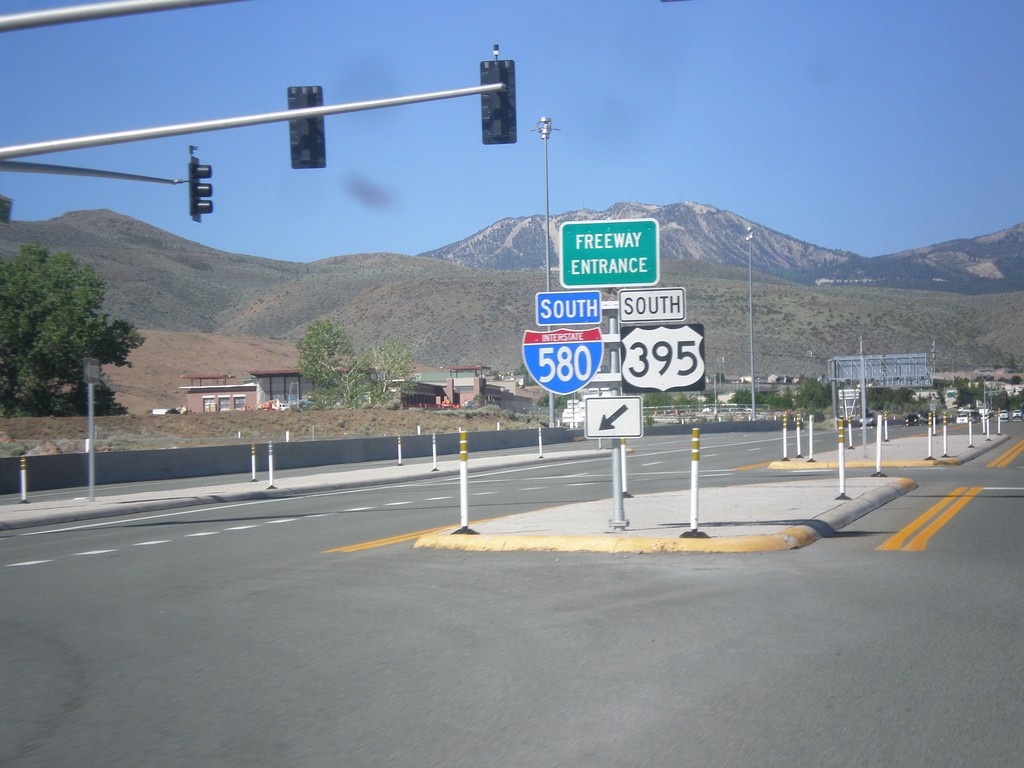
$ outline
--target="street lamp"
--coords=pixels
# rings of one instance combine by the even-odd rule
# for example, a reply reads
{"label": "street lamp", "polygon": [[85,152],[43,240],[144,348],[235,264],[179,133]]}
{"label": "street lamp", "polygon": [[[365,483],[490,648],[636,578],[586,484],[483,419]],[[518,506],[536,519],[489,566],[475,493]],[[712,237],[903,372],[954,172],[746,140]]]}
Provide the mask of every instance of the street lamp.
{"label": "street lamp", "polygon": [[756,392],[754,338],[753,311],[752,292],[752,244],[753,234],[752,227],[747,226],[746,240],[748,244],[748,286],[749,320],[750,354],[751,388],[751,420],[756,420]]}
{"label": "street lamp", "polygon": [[[552,130],[560,130],[552,128],[552,122],[550,117],[540,117],[537,126],[534,130],[538,131],[544,147],[544,177],[545,199],[544,230],[545,256],[545,290],[550,293],[551,287],[551,257],[549,223],[549,193],[548,160],[548,139]],[[548,392],[549,406],[549,427],[555,427],[554,393]]]}

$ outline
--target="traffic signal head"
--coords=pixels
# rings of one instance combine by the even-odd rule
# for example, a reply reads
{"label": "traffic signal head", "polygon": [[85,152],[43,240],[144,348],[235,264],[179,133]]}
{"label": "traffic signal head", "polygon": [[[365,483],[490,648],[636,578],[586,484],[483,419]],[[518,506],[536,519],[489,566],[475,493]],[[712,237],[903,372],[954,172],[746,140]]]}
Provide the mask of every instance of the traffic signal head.
{"label": "traffic signal head", "polygon": [[500,83],[504,86],[503,90],[481,94],[482,104],[482,139],[484,144],[507,144],[516,143],[515,68],[515,63],[511,60],[489,60],[480,62],[480,85],[487,85]]}
{"label": "traffic signal head", "polygon": [[213,212],[213,202],[209,199],[213,193],[212,185],[201,180],[212,178],[212,166],[200,164],[197,158],[193,156],[190,160],[189,167],[189,209],[193,220],[199,222],[203,214],[209,214]]}
{"label": "traffic signal head", "polygon": [[[293,169],[314,168],[322,168],[326,167],[324,122],[323,116],[289,120],[291,159],[291,164]],[[322,86],[293,86],[288,88],[288,109],[297,109],[323,106]]]}

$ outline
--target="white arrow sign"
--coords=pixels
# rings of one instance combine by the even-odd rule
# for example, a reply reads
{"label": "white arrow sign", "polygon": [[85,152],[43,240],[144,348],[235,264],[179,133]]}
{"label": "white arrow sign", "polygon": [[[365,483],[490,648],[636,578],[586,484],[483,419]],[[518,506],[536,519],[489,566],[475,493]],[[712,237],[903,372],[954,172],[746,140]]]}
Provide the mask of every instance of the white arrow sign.
{"label": "white arrow sign", "polygon": [[616,396],[614,397],[592,397],[584,399],[585,412],[584,419],[584,437],[589,438],[624,437],[643,437],[643,415],[642,398],[638,396]]}

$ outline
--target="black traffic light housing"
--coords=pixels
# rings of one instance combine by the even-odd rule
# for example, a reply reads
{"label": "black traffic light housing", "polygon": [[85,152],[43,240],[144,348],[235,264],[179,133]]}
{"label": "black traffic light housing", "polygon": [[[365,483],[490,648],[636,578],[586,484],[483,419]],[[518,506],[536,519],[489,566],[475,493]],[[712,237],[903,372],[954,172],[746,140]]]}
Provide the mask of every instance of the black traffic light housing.
{"label": "black traffic light housing", "polygon": [[[326,168],[324,120],[323,116],[289,120],[291,163],[292,169],[317,168]],[[287,89],[288,109],[297,109],[323,106],[322,86],[292,86]]]}
{"label": "black traffic light housing", "polygon": [[212,178],[212,166],[200,164],[199,159],[192,155],[189,164],[189,208],[192,219],[200,223],[202,214],[209,214],[213,212],[213,202],[209,199],[213,193],[213,185],[202,180]]}
{"label": "black traffic light housing", "polygon": [[482,140],[484,144],[516,144],[515,62],[511,60],[487,60],[480,63],[480,85],[487,85],[500,83],[504,86],[503,90],[481,94],[482,106]]}

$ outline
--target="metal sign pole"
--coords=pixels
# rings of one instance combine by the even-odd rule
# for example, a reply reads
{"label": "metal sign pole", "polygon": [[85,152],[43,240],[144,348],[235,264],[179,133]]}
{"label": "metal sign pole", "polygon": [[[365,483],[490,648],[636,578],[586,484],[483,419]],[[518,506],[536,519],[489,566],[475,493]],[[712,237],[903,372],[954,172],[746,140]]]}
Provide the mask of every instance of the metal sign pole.
{"label": "metal sign pole", "polygon": [[94,412],[94,385],[91,381],[87,383],[88,411],[87,427],[88,437],[88,499],[90,502],[95,501],[95,435]]}
{"label": "metal sign pole", "polygon": [[101,382],[100,364],[98,360],[93,358],[83,358],[83,379],[87,386],[87,438],[88,498],[90,502],[95,501],[95,441],[94,404],[94,385]]}
{"label": "metal sign pole", "polygon": [[[624,530],[629,526],[629,522],[625,517],[623,502],[623,487],[621,449],[621,441],[612,440],[612,481],[613,503],[613,516],[609,523],[613,530]],[[620,345],[616,343],[610,345],[610,373],[615,374],[620,374]],[[620,331],[617,307],[609,316],[609,335],[616,339]],[[612,384],[613,395],[622,395],[621,379],[618,384]]]}

